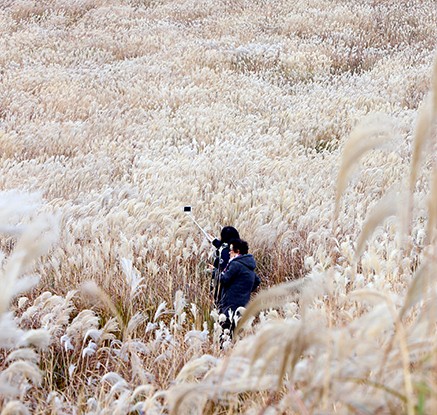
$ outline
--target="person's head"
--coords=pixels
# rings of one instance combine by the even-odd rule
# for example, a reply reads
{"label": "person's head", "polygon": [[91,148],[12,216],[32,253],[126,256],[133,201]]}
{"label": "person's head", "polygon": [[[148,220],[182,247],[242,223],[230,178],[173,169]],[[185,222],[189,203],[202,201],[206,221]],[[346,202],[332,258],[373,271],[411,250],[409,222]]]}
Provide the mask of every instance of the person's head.
{"label": "person's head", "polygon": [[220,238],[222,243],[226,243],[229,244],[231,240],[240,238],[238,231],[233,227],[231,226],[226,226],[222,228]]}
{"label": "person's head", "polygon": [[249,248],[248,244],[246,241],[239,239],[232,239],[229,244],[230,244],[230,253],[231,257],[233,257],[237,255],[243,255],[248,254]]}

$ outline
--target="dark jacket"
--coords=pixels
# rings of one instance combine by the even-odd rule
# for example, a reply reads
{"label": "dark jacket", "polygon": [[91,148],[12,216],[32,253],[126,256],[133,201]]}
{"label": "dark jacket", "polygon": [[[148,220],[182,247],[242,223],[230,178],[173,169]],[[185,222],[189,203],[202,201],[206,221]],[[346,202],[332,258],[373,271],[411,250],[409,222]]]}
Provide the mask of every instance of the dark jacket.
{"label": "dark jacket", "polygon": [[260,285],[260,279],[255,272],[256,263],[254,257],[250,254],[246,254],[234,258],[228,265],[224,272],[219,275],[219,281],[222,291],[222,295],[219,302],[219,312],[228,316],[228,311],[231,310],[234,312],[240,307],[245,307],[249,301],[251,292],[255,290]]}

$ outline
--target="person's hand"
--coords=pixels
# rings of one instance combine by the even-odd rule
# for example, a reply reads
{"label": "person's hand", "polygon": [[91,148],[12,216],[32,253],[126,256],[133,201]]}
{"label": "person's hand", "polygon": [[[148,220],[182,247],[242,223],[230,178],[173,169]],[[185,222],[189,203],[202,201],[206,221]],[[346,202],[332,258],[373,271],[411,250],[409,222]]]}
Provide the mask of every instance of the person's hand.
{"label": "person's hand", "polygon": [[213,264],[208,264],[209,271],[210,269],[211,271],[215,269],[213,268],[215,268]]}

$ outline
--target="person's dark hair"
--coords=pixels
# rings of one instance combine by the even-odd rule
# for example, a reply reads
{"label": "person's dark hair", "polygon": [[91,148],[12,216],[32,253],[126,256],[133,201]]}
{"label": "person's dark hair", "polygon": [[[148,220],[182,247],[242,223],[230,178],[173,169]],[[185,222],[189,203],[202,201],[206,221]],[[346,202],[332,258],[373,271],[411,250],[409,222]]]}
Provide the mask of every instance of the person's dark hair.
{"label": "person's dark hair", "polygon": [[248,254],[249,250],[249,247],[247,242],[243,240],[239,239],[232,239],[229,243],[230,246],[231,244],[234,252],[239,252],[240,255],[243,255]]}
{"label": "person's dark hair", "polygon": [[220,237],[222,243],[227,243],[229,244],[232,239],[239,239],[240,237],[238,232],[234,227],[230,226],[226,226],[222,228]]}

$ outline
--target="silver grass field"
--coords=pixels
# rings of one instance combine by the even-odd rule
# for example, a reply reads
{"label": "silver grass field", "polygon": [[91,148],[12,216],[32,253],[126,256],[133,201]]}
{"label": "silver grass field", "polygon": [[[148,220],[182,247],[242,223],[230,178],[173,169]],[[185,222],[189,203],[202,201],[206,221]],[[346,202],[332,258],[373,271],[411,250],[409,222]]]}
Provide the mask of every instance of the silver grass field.
{"label": "silver grass field", "polygon": [[[437,414],[437,44],[437,6],[434,0],[276,0],[2,0],[0,10],[0,415],[31,414],[248,414],[419,414]],[[214,250],[182,209],[191,204],[196,220],[216,237],[224,225],[235,225],[255,256],[262,285],[239,320],[235,337],[220,346],[220,317],[212,305],[208,267]]]}

